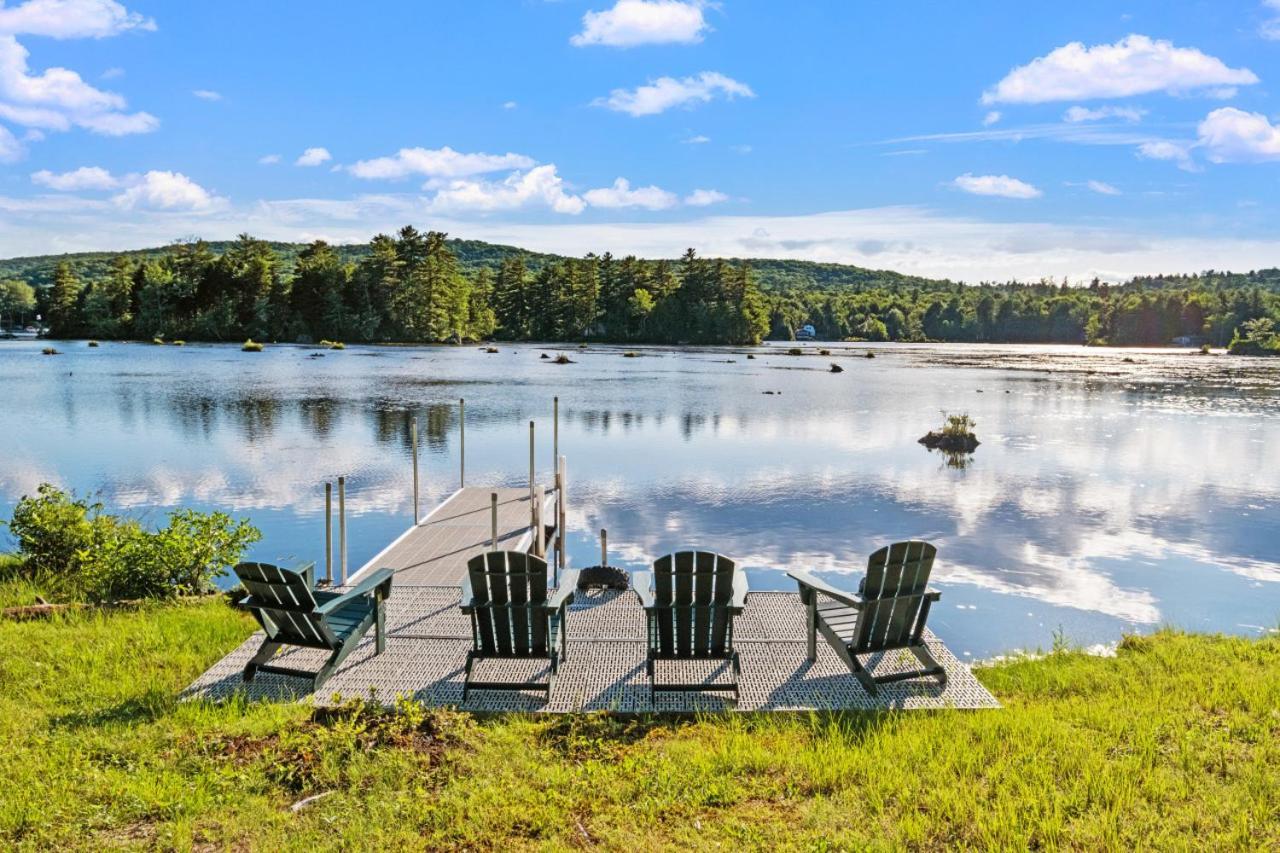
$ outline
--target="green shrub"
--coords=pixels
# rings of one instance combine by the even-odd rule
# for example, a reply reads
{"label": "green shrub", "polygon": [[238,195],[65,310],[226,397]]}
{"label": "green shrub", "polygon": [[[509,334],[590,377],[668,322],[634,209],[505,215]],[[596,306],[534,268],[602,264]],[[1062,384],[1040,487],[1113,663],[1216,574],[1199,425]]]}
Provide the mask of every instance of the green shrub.
{"label": "green shrub", "polygon": [[251,340],[253,339],[248,339],[242,346],[242,351],[247,352],[262,352],[264,348],[264,344]]}
{"label": "green shrub", "polygon": [[17,541],[22,575],[42,580],[61,598],[100,601],[143,598],[163,598],[204,593],[213,589],[212,581],[237,562],[247,546],[260,539],[260,532],[246,521],[233,519],[225,514],[180,510],[169,513],[167,526],[154,531],[147,530],[135,519],[107,514],[100,503],[92,503],[48,484],[41,484],[36,497],[23,496],[7,526]]}
{"label": "green shrub", "polygon": [[952,415],[944,412],[944,424],[942,432],[946,437],[963,438],[974,436],[974,430],[977,422],[967,414]]}

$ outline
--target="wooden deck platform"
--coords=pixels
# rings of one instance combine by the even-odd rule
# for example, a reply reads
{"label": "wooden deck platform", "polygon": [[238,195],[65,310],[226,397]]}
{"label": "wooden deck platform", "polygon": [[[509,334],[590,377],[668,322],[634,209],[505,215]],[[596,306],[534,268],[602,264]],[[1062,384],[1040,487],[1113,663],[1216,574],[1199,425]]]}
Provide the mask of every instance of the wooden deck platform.
{"label": "wooden deck platform", "polygon": [[[527,551],[533,544],[529,490],[524,488],[500,488],[466,487],[458,490],[359,569],[350,579],[355,582],[363,572],[382,567],[394,569],[396,586],[458,585],[465,574],[467,560],[490,549],[492,530],[491,494],[498,494],[498,545],[500,549]],[[546,490],[543,517],[545,526],[554,526],[554,490]]]}

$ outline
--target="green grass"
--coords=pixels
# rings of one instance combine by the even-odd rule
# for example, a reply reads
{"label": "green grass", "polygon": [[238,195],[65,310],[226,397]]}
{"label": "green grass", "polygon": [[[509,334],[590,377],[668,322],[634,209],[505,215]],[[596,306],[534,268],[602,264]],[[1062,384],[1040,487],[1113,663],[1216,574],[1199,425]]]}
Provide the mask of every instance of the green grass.
{"label": "green grass", "polygon": [[[1003,711],[845,715],[713,717],[697,720],[622,720],[597,716],[472,718],[418,709],[405,717],[354,711],[318,718],[300,704],[177,703],[176,692],[250,633],[252,622],[219,602],[24,623],[0,622],[0,847],[99,849],[105,846],[262,849],[651,849],[671,847],[838,849],[882,848],[1275,849],[1280,833],[1280,637],[1257,641],[1166,632],[1126,642],[1114,659],[1063,652],[983,669],[979,675],[1006,705]],[[295,813],[289,807],[306,796],[336,792]]]}

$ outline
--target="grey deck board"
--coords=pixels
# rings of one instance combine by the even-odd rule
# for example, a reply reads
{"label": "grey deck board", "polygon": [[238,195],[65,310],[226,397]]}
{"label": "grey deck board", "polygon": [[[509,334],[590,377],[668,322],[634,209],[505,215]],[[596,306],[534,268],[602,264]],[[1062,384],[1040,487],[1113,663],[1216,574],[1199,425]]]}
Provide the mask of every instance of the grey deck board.
{"label": "grey deck board", "polygon": [[[882,685],[878,696],[870,697],[826,643],[819,641],[817,662],[806,660],[805,613],[795,592],[752,592],[735,631],[735,644],[742,658],[741,697],[737,706],[717,694],[660,693],[650,698],[646,673],[643,611],[632,592],[578,593],[568,615],[568,657],[550,694],[476,689],[462,702],[463,663],[470,644],[470,625],[458,608],[459,589],[455,586],[416,586],[403,584],[398,577],[388,604],[388,638],[385,653],[374,656],[372,632],[322,689],[322,695],[311,696],[303,679],[266,674],[245,685],[240,672],[263,638],[256,634],[206,672],[184,692],[184,698],[218,700],[241,694],[252,700],[297,700],[327,705],[339,697],[374,698],[389,705],[401,694],[435,706],[454,706],[473,711],[523,711],[561,713],[595,709],[625,713],[702,711],[909,710],[1000,707],[996,699],[934,634],[926,631],[927,645],[949,674],[945,688],[928,678]],[[477,664],[477,678],[509,680],[547,674],[545,661],[488,661]],[[660,662],[659,677],[664,680],[694,681],[725,676],[721,663],[705,662]],[[869,659],[876,675],[919,665],[909,654],[890,653]],[[284,653],[283,665],[309,668],[319,664],[318,652],[295,648]]]}
{"label": "grey deck board", "polygon": [[[369,568],[390,567],[396,574],[394,583],[398,586],[455,585],[461,582],[468,558],[487,551],[491,546],[491,493],[498,493],[498,527],[499,549],[527,550],[530,542],[530,497],[527,489],[467,487],[459,490],[359,570],[354,577]],[[554,494],[549,492],[543,516],[544,522],[550,523]]]}

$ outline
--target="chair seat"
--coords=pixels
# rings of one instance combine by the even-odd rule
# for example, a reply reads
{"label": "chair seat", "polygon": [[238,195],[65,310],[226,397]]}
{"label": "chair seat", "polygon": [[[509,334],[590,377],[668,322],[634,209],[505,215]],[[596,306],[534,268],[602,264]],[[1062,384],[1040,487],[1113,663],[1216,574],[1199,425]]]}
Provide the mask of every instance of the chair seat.
{"label": "chair seat", "polygon": [[371,598],[361,598],[355,600],[350,604],[330,613],[326,618],[326,622],[340,643],[360,628],[363,623],[375,613],[375,601]]}
{"label": "chair seat", "polygon": [[503,652],[496,649],[488,651],[478,648],[472,653],[476,658],[493,659],[527,659],[544,658],[558,654],[560,650],[560,626],[561,618],[559,609],[548,613],[548,621],[547,638],[548,648],[539,650],[531,648],[527,651],[517,651]]}
{"label": "chair seat", "polygon": [[832,601],[820,601],[817,607],[817,617],[821,621],[847,645],[852,645],[858,618],[858,612],[854,609],[838,602]]}

